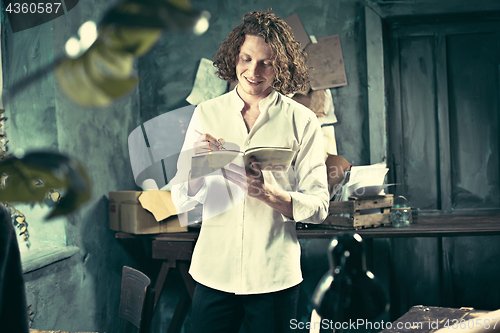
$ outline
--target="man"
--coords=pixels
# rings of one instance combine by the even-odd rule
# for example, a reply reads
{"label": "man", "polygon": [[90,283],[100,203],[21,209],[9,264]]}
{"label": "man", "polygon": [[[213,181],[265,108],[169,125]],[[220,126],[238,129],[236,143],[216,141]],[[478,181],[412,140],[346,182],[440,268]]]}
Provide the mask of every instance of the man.
{"label": "man", "polygon": [[[295,229],[295,222],[321,223],[327,216],[329,197],[324,159],[323,136],[318,122],[313,112],[284,95],[298,90],[308,82],[305,56],[288,25],[270,12],[253,12],[244,16],[243,23],[234,28],[221,45],[214,61],[219,76],[228,81],[237,81],[238,85],[233,91],[197,106],[188,128],[174,183],[172,190],[173,201],[180,211],[186,211],[199,203],[203,203],[203,221],[189,272],[197,283],[193,299],[191,317],[191,332],[237,332],[243,321],[247,332],[285,332],[290,330],[290,320],[296,318],[299,285],[302,280],[300,268],[300,248]],[[291,148],[295,153],[292,165],[287,171],[274,171],[260,170],[259,161],[252,157],[251,164],[243,168],[234,163],[209,176],[190,180],[190,156],[201,151],[222,149],[221,138],[228,144],[237,145],[241,150],[263,146]]]}

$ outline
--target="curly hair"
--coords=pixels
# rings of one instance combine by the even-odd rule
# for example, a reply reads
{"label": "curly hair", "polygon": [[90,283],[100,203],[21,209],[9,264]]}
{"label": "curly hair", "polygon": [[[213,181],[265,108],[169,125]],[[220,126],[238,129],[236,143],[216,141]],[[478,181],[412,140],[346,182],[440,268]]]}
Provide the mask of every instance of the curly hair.
{"label": "curly hair", "polygon": [[272,60],[275,76],[273,84],[274,89],[284,94],[288,94],[303,89],[309,81],[306,63],[307,55],[302,49],[299,42],[294,38],[292,30],[286,22],[268,11],[260,11],[256,12],[251,12],[243,16],[243,22],[237,26],[232,30],[221,44],[219,49],[213,58],[214,65],[217,69],[216,73],[221,79],[232,82],[237,80],[236,69],[240,48],[244,41],[247,34],[262,37],[270,47],[273,53]]}

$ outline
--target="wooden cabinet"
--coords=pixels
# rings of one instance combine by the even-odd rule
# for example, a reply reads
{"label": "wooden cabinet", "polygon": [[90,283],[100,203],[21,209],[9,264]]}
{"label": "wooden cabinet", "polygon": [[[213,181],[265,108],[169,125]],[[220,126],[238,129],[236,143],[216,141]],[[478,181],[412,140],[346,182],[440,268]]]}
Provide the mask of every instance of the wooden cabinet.
{"label": "wooden cabinet", "polygon": [[499,154],[500,148],[499,85],[500,45],[500,19],[483,16],[476,20],[469,17],[437,17],[386,20],[386,38],[389,62],[387,75],[388,119],[388,164],[391,170],[390,181],[400,183],[395,194],[407,197],[414,207],[429,213],[499,212],[500,206],[499,184],[500,174]]}

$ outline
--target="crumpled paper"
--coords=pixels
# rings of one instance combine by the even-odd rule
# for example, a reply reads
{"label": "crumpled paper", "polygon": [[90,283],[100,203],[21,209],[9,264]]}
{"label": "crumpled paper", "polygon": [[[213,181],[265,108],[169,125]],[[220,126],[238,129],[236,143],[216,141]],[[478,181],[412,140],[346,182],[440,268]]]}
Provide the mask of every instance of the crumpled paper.
{"label": "crumpled paper", "polygon": [[193,105],[197,105],[205,101],[212,99],[221,95],[226,92],[227,88],[227,82],[219,78],[215,73],[217,69],[213,66],[213,62],[208,59],[202,58],[200,62],[193,87],[193,88],[190,94],[186,99],[189,103]]}

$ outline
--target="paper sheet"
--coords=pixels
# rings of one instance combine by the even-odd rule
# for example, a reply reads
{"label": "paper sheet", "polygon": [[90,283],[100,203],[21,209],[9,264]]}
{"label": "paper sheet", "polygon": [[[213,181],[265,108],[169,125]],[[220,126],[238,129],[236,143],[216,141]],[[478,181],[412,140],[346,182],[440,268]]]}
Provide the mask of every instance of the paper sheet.
{"label": "paper sheet", "polygon": [[337,155],[337,147],[335,135],[335,130],[333,125],[328,125],[330,126],[323,126],[322,128],[324,139],[325,152],[328,154],[333,155]]}
{"label": "paper sheet", "polygon": [[193,105],[197,105],[204,101],[206,101],[219,96],[226,92],[227,88],[227,82],[221,79],[215,75],[216,69],[213,65],[212,61],[208,59],[202,58],[200,62],[193,87],[193,88],[190,94],[186,99],[189,103]]}
{"label": "paper sheet", "polygon": [[358,197],[384,195],[386,187],[397,185],[397,184],[392,183],[394,184],[374,185],[359,187],[354,191],[350,195]]}
{"label": "paper sheet", "polygon": [[[343,188],[343,192],[341,201],[345,201],[355,192],[362,188],[367,187],[373,192],[373,186],[381,186],[379,195],[384,195],[383,189],[383,185],[385,177],[389,169],[386,166],[385,162],[377,163],[377,164],[362,166],[353,166],[349,172],[349,176],[348,181]],[[366,192],[359,191],[356,195],[360,197],[366,194]]]}
{"label": "paper sheet", "polygon": [[333,100],[332,94],[330,89],[325,89],[325,93],[324,110],[325,116],[323,117],[318,118],[319,121],[321,125],[331,125],[337,123],[337,118],[335,114],[335,110]]}

